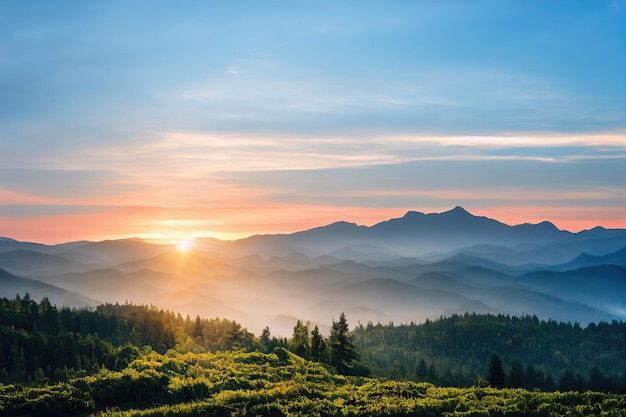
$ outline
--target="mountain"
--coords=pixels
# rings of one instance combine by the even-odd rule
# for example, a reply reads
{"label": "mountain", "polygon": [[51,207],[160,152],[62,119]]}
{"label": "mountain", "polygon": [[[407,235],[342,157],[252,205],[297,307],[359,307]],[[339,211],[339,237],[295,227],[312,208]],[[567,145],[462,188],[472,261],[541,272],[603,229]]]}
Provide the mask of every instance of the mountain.
{"label": "mountain", "polygon": [[382,246],[388,251],[402,255],[412,256],[439,250],[449,251],[459,248],[477,245],[489,245],[511,247],[515,245],[526,244],[537,245],[562,242],[577,238],[576,234],[558,229],[551,222],[543,222],[536,224],[523,224],[511,226],[490,218],[473,215],[461,207],[440,213],[423,213],[409,210],[404,216],[384,221],[369,227],[343,221],[291,234],[275,235],[259,235],[233,242],[232,247],[246,252],[275,251],[288,247],[292,252],[296,247],[300,252],[314,254],[331,253],[359,245],[363,247]]}
{"label": "mountain", "polygon": [[601,265],[565,271],[535,271],[524,274],[516,278],[516,282],[520,285],[550,294],[557,294],[562,298],[578,301],[622,318],[626,318],[626,268],[614,265]]}
{"label": "mountain", "polygon": [[585,267],[605,265],[616,265],[626,267],[626,247],[625,247],[617,251],[604,255],[597,256],[584,252],[569,262],[552,267],[551,270],[570,270]]}
{"label": "mountain", "polygon": [[76,247],[66,248],[56,253],[61,256],[75,260],[79,262],[92,263],[108,266],[112,266],[141,259],[155,256],[171,249],[171,245],[160,245],[146,242],[140,239],[121,239],[117,240],[106,240],[98,242],[87,242]]}
{"label": "mountain", "polygon": [[174,250],[170,250],[146,259],[140,259],[118,265],[117,268],[126,271],[135,271],[143,269],[148,269],[166,273],[183,275],[204,276],[229,275],[238,268],[223,259],[215,257],[207,253],[195,250],[184,253]]}
{"label": "mountain", "polygon": [[28,250],[46,250],[46,245],[38,243],[25,242],[21,242],[12,238],[2,237],[0,240],[0,252],[5,252],[17,250],[21,249]]}
{"label": "mountain", "polygon": [[149,303],[157,296],[164,292],[169,292],[180,289],[183,281],[178,277],[168,274],[144,269],[131,272],[124,272],[111,268],[105,268],[76,273],[69,273],[48,278],[48,282],[57,286],[70,290],[75,290],[101,301],[112,302],[123,302],[127,300]]}
{"label": "mountain", "polygon": [[464,282],[449,274],[435,271],[431,271],[422,274],[410,281],[410,283],[422,288],[444,290],[466,295],[472,295],[480,292],[480,289]]}
{"label": "mountain", "polygon": [[614,252],[626,247],[626,231],[618,229],[614,230],[603,229],[599,233],[605,236],[600,236],[596,233],[591,239],[586,232],[581,232],[572,235],[570,239],[563,242],[534,245],[535,247],[519,250],[507,255],[489,254],[483,254],[479,256],[487,257],[494,261],[516,266],[527,267],[533,267],[532,263],[541,265],[534,265],[534,269],[546,268],[547,265],[555,265],[568,262],[582,253],[587,253],[594,256],[599,256]]}
{"label": "mountain", "polygon": [[41,277],[63,273],[70,272],[86,271],[94,267],[94,265],[88,265],[68,259],[58,255],[53,255],[25,249],[16,249],[6,252],[0,252],[0,267],[19,275],[23,275]]}
{"label": "mountain", "polygon": [[6,237],[0,237],[0,252],[6,252],[21,249],[43,253],[51,254],[76,248],[91,242],[85,241],[68,242],[54,245],[48,245],[40,243],[30,242],[24,242],[14,239]]}
{"label": "mountain", "polygon": [[491,269],[479,266],[467,266],[454,270],[453,273],[458,279],[459,276],[465,278],[470,285],[478,286],[484,288],[504,286],[514,283],[514,278],[506,273],[492,270]]}
{"label": "mountain", "polygon": [[139,301],[205,315],[219,314],[232,315],[253,329],[282,315],[323,323],[332,319],[340,311],[354,312],[354,320],[418,321],[446,314],[470,311],[515,314],[536,314],[541,317],[585,322],[626,317],[626,230],[597,228],[576,233],[560,230],[549,222],[511,226],[490,218],[475,215],[460,207],[439,213],[408,212],[404,215],[368,226],[342,221],[290,234],[260,235],[233,241],[223,241],[208,238],[195,241],[192,250],[183,253],[169,245],[158,245],[136,239],[72,242],[54,245],[21,242],[8,238],[0,238],[0,268],[104,301]]}
{"label": "mountain", "polygon": [[490,288],[478,296],[480,300],[495,308],[500,312],[512,315],[535,315],[541,318],[567,322],[578,322],[584,324],[591,322],[610,321],[617,318],[615,316],[577,301],[565,301],[555,296],[521,287],[508,286]]}
{"label": "mountain", "polygon": [[388,248],[379,245],[367,244],[355,244],[357,245],[347,246],[336,251],[331,252],[329,255],[339,259],[351,260],[360,262],[371,261],[378,261],[396,259],[399,255],[398,253],[393,251]]}
{"label": "mountain", "polygon": [[446,314],[467,308],[471,311],[482,312],[492,310],[474,300],[454,292],[436,289],[427,289],[392,279],[379,278],[357,283],[338,286],[329,290],[327,295],[330,305],[351,307],[358,306],[371,306],[377,308],[391,316],[423,318]]}
{"label": "mountain", "polygon": [[402,217],[378,223],[370,228],[373,233],[379,235],[410,242],[416,239],[430,241],[429,249],[436,249],[441,242],[456,245],[483,243],[497,244],[510,243],[519,241],[534,242],[543,242],[564,239],[568,233],[558,229],[552,224],[548,222],[542,222],[538,224],[523,224],[515,226],[510,226],[493,219],[474,215],[458,206],[446,212],[425,214],[417,211],[409,211]]}
{"label": "mountain", "polygon": [[463,252],[460,252],[455,255],[438,262],[441,263],[450,263],[462,265],[476,266],[498,271],[510,271],[511,267],[488,259]]}
{"label": "mountain", "polygon": [[591,307],[580,302],[563,300],[556,294],[551,294],[515,285],[513,277],[484,268],[469,266],[458,271],[440,272],[433,271],[422,274],[409,282],[421,288],[444,290],[469,297],[493,308],[494,312],[515,315],[536,315],[541,318],[563,321],[576,321],[585,324],[592,321],[612,321],[616,316],[596,308]]}
{"label": "mountain", "polygon": [[[487,217],[475,215],[458,206],[450,210],[439,213],[424,213],[410,210],[402,217],[394,218],[369,226],[343,221],[289,234],[257,235],[234,241],[221,241],[210,238],[197,239],[196,249],[216,256],[239,257],[258,255],[265,257],[282,257],[290,253],[297,253],[310,257],[329,255],[336,258],[372,262],[392,261],[396,258],[421,256],[435,251],[443,254],[440,258],[456,255],[461,250],[468,255],[510,265],[519,265],[532,263],[549,264],[563,263],[584,252],[597,256],[626,247],[626,230],[595,228],[576,233],[560,230],[551,223],[546,221],[534,224],[509,225]],[[26,249],[43,253],[56,254],[81,263],[109,266],[151,258],[170,250],[172,245],[158,245],[135,239],[110,240],[99,242],[73,242],[57,245],[44,245],[3,238],[0,242],[0,252],[17,249]]]}
{"label": "mountain", "polygon": [[0,269],[0,297],[14,298],[18,293],[23,297],[27,292],[33,300],[39,300],[44,297],[48,297],[52,303],[60,306],[79,307],[86,307],[98,305],[96,301],[76,292],[69,291],[58,287],[31,279],[19,277],[12,274],[5,270]]}

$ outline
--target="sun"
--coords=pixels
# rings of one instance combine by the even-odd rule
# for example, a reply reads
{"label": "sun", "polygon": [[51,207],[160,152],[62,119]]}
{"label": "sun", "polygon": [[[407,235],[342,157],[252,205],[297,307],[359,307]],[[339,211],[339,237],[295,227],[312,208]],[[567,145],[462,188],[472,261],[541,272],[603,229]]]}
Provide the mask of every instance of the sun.
{"label": "sun", "polygon": [[180,252],[184,253],[189,251],[191,247],[191,241],[187,240],[182,240],[184,241],[180,241],[177,245],[177,250]]}

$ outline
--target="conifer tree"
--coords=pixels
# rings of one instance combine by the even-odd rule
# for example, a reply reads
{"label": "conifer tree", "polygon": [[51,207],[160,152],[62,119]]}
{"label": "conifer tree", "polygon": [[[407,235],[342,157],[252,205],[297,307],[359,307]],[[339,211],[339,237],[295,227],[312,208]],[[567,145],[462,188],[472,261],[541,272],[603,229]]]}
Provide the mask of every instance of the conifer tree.
{"label": "conifer tree", "polygon": [[316,325],[311,333],[311,343],[310,356],[311,360],[319,362],[325,362],[326,358],[326,345],[323,338],[319,332],[318,326]]}
{"label": "conifer tree", "polygon": [[428,375],[428,369],[425,360],[421,358],[416,369],[416,373],[417,379],[421,381],[425,381],[427,379]]}
{"label": "conifer tree", "polygon": [[489,372],[488,376],[488,380],[491,386],[494,387],[500,388],[504,386],[505,379],[504,372],[501,359],[495,354],[492,354],[490,360]]}
{"label": "conifer tree", "polygon": [[271,350],[271,341],[270,336],[271,336],[270,332],[269,327],[265,327],[262,331],[262,332],[260,336],[259,343],[260,351],[264,353],[269,353]]}
{"label": "conifer tree", "polygon": [[201,339],[202,337],[202,323],[201,319],[199,315],[197,315],[192,333],[192,336],[196,339]]}
{"label": "conifer tree", "polygon": [[576,377],[571,369],[567,368],[561,376],[559,384],[559,391],[575,391],[578,389],[577,384]]}
{"label": "conifer tree", "polygon": [[507,386],[513,388],[521,388],[524,383],[524,372],[522,363],[517,359],[513,360],[511,370],[508,379]]}
{"label": "conifer tree", "polygon": [[346,375],[350,373],[354,363],[360,359],[353,344],[350,339],[348,323],[345,315],[342,311],[338,322],[333,321],[330,338],[330,364],[336,369],[338,373]]}
{"label": "conifer tree", "polygon": [[310,357],[310,349],[309,338],[308,323],[306,326],[302,321],[298,320],[294,328],[291,343],[291,351],[297,355],[307,359]]}
{"label": "conifer tree", "polygon": [[590,372],[589,383],[589,389],[593,391],[605,391],[605,379],[602,373],[598,367],[594,366]]}

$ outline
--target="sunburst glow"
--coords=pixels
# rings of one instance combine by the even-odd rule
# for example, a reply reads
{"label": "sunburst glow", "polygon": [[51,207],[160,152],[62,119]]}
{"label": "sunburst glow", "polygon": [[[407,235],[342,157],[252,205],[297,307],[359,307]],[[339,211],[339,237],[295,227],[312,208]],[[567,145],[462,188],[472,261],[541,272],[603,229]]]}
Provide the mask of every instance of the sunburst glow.
{"label": "sunburst glow", "polygon": [[192,244],[191,240],[184,240],[177,243],[177,249],[178,251],[183,253],[187,252],[191,249],[192,245]]}

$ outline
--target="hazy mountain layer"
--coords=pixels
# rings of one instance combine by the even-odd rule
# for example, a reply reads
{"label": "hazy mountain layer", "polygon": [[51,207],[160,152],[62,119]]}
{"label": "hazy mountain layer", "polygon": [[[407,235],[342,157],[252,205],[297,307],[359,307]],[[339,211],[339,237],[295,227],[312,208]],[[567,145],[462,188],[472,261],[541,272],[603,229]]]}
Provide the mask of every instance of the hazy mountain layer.
{"label": "hazy mountain layer", "polygon": [[39,300],[47,296],[53,304],[74,307],[84,307],[98,305],[97,301],[84,296],[76,292],[67,290],[51,285],[34,280],[16,276],[0,268],[0,297],[14,298],[18,293],[23,296],[28,293],[32,299]]}
{"label": "hazy mountain layer", "polygon": [[[172,245],[157,245],[134,239],[45,245],[0,238],[0,268],[27,279],[11,276],[2,287],[3,295],[30,292],[32,296],[55,295],[55,303],[72,305],[89,305],[92,298],[106,303],[130,301],[149,303],[193,315],[218,316],[236,319],[256,331],[271,322],[276,334],[288,334],[297,318],[325,325],[341,311],[349,312],[352,322],[383,321],[406,322],[465,312],[487,312],[513,314],[535,314],[542,318],[586,322],[626,318],[626,231],[598,228],[578,233],[561,231],[548,222],[510,226],[492,219],[472,215],[459,207],[446,212],[430,214],[415,212],[368,227],[342,222],[291,234],[256,236],[231,242],[198,238],[190,251],[182,252]],[[53,294],[40,288],[54,289]]]}

